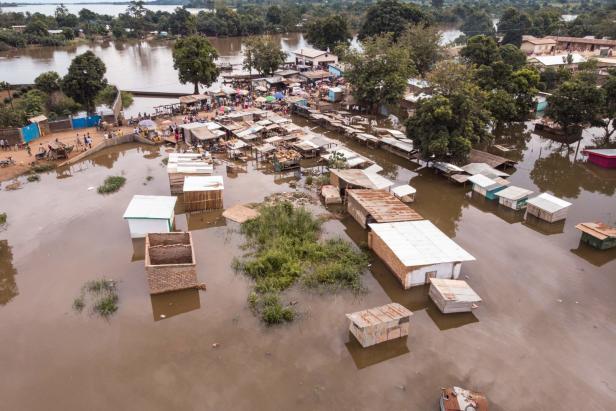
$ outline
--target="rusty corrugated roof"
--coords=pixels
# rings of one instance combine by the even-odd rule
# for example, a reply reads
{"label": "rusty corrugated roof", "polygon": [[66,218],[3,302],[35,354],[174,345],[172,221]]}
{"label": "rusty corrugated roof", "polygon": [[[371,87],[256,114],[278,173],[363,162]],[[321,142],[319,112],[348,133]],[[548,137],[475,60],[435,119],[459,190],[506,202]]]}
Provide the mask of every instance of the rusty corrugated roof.
{"label": "rusty corrugated roof", "polygon": [[354,199],[373,217],[375,221],[379,223],[388,222],[415,221],[424,219],[421,215],[390,193],[382,190],[356,189],[350,189],[346,192]]}
{"label": "rusty corrugated roof", "polygon": [[604,240],[612,237],[616,238],[616,228],[600,222],[591,222],[589,223],[581,223],[575,226],[579,230],[588,234],[600,240]]}

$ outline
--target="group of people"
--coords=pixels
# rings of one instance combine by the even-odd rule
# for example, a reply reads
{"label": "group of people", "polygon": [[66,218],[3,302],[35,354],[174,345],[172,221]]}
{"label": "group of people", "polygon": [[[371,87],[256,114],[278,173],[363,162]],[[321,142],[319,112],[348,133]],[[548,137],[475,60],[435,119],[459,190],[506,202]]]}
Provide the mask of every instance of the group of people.
{"label": "group of people", "polygon": [[79,133],[76,134],[76,146],[78,150],[86,151],[89,147],[90,150],[92,147],[92,142],[93,140],[89,132],[83,134],[83,137],[80,137]]}
{"label": "group of people", "polygon": [[4,139],[0,139],[0,151],[9,151],[14,149],[17,150],[18,145],[13,146],[13,145],[10,144],[8,140]]}

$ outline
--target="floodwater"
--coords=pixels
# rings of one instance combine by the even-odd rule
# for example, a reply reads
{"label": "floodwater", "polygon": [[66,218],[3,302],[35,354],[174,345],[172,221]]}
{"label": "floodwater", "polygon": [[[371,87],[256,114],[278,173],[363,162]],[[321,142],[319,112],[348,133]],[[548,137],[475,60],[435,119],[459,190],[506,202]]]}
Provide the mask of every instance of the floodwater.
{"label": "floodwater", "polygon": [[[95,13],[100,14],[116,16],[122,13],[126,13],[128,4],[97,4],[84,1],[77,3],[63,3],[69,13],[78,14],[80,10],[85,8]],[[11,12],[24,13],[28,12],[33,13],[39,13],[52,16],[59,4],[19,4],[11,7],[2,6],[2,11],[6,13]],[[160,11],[165,12],[173,12],[179,5],[144,5],[145,8],[154,12]],[[195,14],[202,10],[207,12],[207,9],[202,9],[188,8],[189,12]],[[35,3],[33,0],[28,3]]]}
{"label": "floodwater", "polygon": [[[67,169],[52,172],[16,191],[0,191],[0,208],[8,214],[9,224],[0,235],[0,305],[2,382],[0,389],[3,410],[110,409],[285,409],[434,410],[441,387],[455,384],[487,393],[492,411],[543,410],[554,404],[566,404],[573,409],[612,410],[616,400],[616,316],[616,253],[593,251],[580,243],[575,224],[584,221],[616,222],[616,174],[575,160],[574,154],[519,127],[507,130],[496,142],[517,147],[510,154],[521,162],[512,171],[511,182],[535,190],[548,190],[574,203],[564,224],[546,227],[535,220],[524,222],[517,215],[473,196],[430,171],[389,154],[348,143],[383,166],[385,176],[418,188],[414,207],[478,259],[463,265],[462,274],[484,300],[472,314],[443,316],[430,301],[425,286],[405,291],[378,258],[364,276],[365,293],[355,296],[348,292],[321,295],[296,288],[283,295],[286,302],[296,301],[301,317],[291,324],[267,328],[250,312],[246,301],[252,282],[231,269],[232,257],[241,255],[242,238],[235,223],[220,218],[220,212],[176,217],[176,227],[193,231],[199,280],[207,284],[206,292],[189,291],[150,298],[144,271],[142,241],[131,241],[123,212],[133,194],[169,195],[168,180],[162,162],[164,149],[132,145],[113,148]],[[349,334],[346,313],[392,302],[397,301],[413,311],[409,338],[362,350]],[[247,172],[228,177],[222,165],[214,171],[224,176],[224,206],[260,201],[271,192],[288,191],[293,176],[261,173],[261,164],[249,163]],[[101,276],[119,281],[119,311],[107,321],[70,308],[83,283]],[[362,246],[368,234],[348,216],[325,223],[325,235],[347,238]],[[124,174],[128,183],[117,193],[104,197],[87,188],[98,186],[107,175]],[[320,205],[315,206],[318,213],[328,212]]]}

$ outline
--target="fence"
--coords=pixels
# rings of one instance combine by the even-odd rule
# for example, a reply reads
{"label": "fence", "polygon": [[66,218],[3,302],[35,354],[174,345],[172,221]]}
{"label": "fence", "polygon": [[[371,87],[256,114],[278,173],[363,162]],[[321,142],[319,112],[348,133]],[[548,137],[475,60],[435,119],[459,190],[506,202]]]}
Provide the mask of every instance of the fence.
{"label": "fence", "polygon": [[75,129],[82,128],[93,127],[97,125],[101,119],[101,115],[92,115],[92,116],[73,118],[71,120],[72,128]]}
{"label": "fence", "polygon": [[21,138],[20,129],[18,128],[11,128],[7,129],[0,129],[0,139],[6,140],[11,145],[13,145],[21,143]]}
{"label": "fence", "polygon": [[35,123],[21,128],[21,132],[23,140],[23,141],[27,143],[32,141],[40,137],[40,131],[38,126],[39,125]]}
{"label": "fence", "polygon": [[63,119],[54,121],[50,121],[48,122],[49,128],[51,132],[57,132],[65,130],[72,129],[72,126],[70,118],[65,118],[67,119]]}

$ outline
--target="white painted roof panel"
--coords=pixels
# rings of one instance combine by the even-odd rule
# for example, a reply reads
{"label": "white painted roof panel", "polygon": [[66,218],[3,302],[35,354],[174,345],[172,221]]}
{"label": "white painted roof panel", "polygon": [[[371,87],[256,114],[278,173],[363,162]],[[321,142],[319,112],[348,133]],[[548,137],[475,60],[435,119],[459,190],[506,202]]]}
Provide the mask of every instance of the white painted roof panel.
{"label": "white painted roof panel", "polygon": [[394,195],[398,197],[403,197],[411,194],[415,194],[417,190],[413,187],[409,185],[401,185],[396,187],[395,187],[391,190]]}
{"label": "white painted roof panel", "polygon": [[497,196],[507,199],[516,201],[528,196],[534,192],[532,191],[521,187],[515,186],[510,186],[494,194]]}
{"label": "white painted roof panel", "polygon": [[528,200],[527,203],[535,206],[543,210],[548,212],[553,213],[568,207],[573,204],[566,201],[547,193],[542,193]]}
{"label": "white painted roof panel", "polygon": [[184,180],[183,192],[207,191],[222,190],[224,189],[223,178],[222,176],[188,176]]}
{"label": "white painted roof panel", "polygon": [[174,209],[177,198],[173,196],[161,196],[139,195],[134,195],[123,216],[124,219],[169,219],[173,217],[174,213]]}

